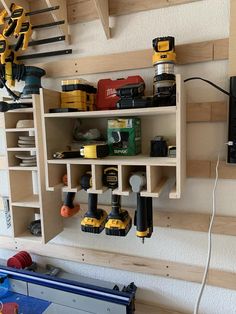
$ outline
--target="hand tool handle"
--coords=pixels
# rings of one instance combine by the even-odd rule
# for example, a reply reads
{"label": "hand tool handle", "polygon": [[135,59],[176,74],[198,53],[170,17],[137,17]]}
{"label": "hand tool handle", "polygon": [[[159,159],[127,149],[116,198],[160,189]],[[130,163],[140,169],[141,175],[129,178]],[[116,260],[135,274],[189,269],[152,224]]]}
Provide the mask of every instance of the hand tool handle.
{"label": "hand tool handle", "polygon": [[112,207],[110,215],[113,216],[118,216],[120,212],[120,206],[121,208],[120,201],[120,195],[116,195],[112,194]]}
{"label": "hand tool handle", "polygon": [[87,215],[92,217],[96,217],[97,215],[97,198],[98,200],[97,194],[92,193],[88,193],[88,208]]}
{"label": "hand tool handle", "polygon": [[75,195],[76,193],[74,192],[68,192],[66,195],[64,202],[64,205],[70,208],[73,208],[74,207],[73,203],[74,197],[75,199]]}
{"label": "hand tool handle", "polygon": [[148,233],[148,228],[147,213],[146,198],[141,196],[140,193],[137,193],[137,200],[136,219],[136,236],[144,238]]}
{"label": "hand tool handle", "polygon": [[153,230],[153,210],[152,197],[147,197],[146,199],[147,215],[147,220],[149,231],[148,235],[146,236],[149,238],[151,237]]}

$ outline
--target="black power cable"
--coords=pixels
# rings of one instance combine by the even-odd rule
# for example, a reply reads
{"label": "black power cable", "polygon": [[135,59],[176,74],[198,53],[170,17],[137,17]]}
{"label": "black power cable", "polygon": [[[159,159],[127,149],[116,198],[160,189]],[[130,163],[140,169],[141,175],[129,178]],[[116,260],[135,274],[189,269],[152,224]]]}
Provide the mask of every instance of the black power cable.
{"label": "black power cable", "polygon": [[236,99],[236,96],[235,96],[231,93],[225,90],[219,86],[213,83],[213,82],[203,78],[199,77],[190,77],[192,78],[188,78],[183,81],[186,82],[193,80],[201,80],[207,83],[215,88],[228,96],[233,98]]}

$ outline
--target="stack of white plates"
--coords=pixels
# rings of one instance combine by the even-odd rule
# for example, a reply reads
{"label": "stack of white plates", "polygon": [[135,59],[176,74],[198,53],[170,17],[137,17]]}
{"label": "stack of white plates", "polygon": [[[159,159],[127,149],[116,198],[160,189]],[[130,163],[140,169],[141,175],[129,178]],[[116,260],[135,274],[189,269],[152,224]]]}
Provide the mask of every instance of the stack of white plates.
{"label": "stack of white plates", "polygon": [[35,147],[35,137],[33,136],[19,136],[18,142],[18,146],[22,148],[30,148]]}
{"label": "stack of white plates", "polygon": [[20,166],[25,167],[33,167],[37,166],[36,157],[36,155],[27,155],[22,154],[20,155],[15,155],[15,157],[21,160]]}

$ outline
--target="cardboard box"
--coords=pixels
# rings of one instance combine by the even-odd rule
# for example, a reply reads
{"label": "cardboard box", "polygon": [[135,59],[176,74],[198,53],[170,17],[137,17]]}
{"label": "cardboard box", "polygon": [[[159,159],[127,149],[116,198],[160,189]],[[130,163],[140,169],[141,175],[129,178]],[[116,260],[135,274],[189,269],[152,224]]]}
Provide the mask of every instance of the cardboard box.
{"label": "cardboard box", "polygon": [[141,120],[138,118],[120,118],[122,119],[116,118],[118,119],[109,119],[108,122],[107,134],[109,149],[109,154],[113,156],[133,156],[139,154],[141,151]]}

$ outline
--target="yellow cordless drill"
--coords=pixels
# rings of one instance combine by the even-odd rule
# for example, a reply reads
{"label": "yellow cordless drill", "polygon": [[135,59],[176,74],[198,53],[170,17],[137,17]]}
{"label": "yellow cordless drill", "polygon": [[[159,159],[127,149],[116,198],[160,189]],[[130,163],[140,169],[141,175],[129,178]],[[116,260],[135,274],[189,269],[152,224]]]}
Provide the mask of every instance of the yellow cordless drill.
{"label": "yellow cordless drill", "polygon": [[[107,219],[107,215],[106,211],[97,208],[97,194],[92,193],[88,193],[88,210],[85,214],[83,219],[81,222],[81,230],[85,232],[94,233],[98,234],[102,232],[105,226],[106,221]],[[91,174],[92,173],[88,172],[86,174],[81,177],[80,183],[82,188],[86,191],[92,186],[92,179]]]}
{"label": "yellow cordless drill", "polygon": [[[105,226],[105,230],[107,235],[118,236],[126,236],[130,229],[132,225],[132,220],[127,210],[122,210],[121,208],[120,199],[120,195],[116,195],[112,194],[112,208],[110,213],[108,216],[107,221]],[[103,181],[104,185],[113,190],[117,188],[118,186],[118,171],[117,167],[109,167],[105,169],[104,168]]]}

